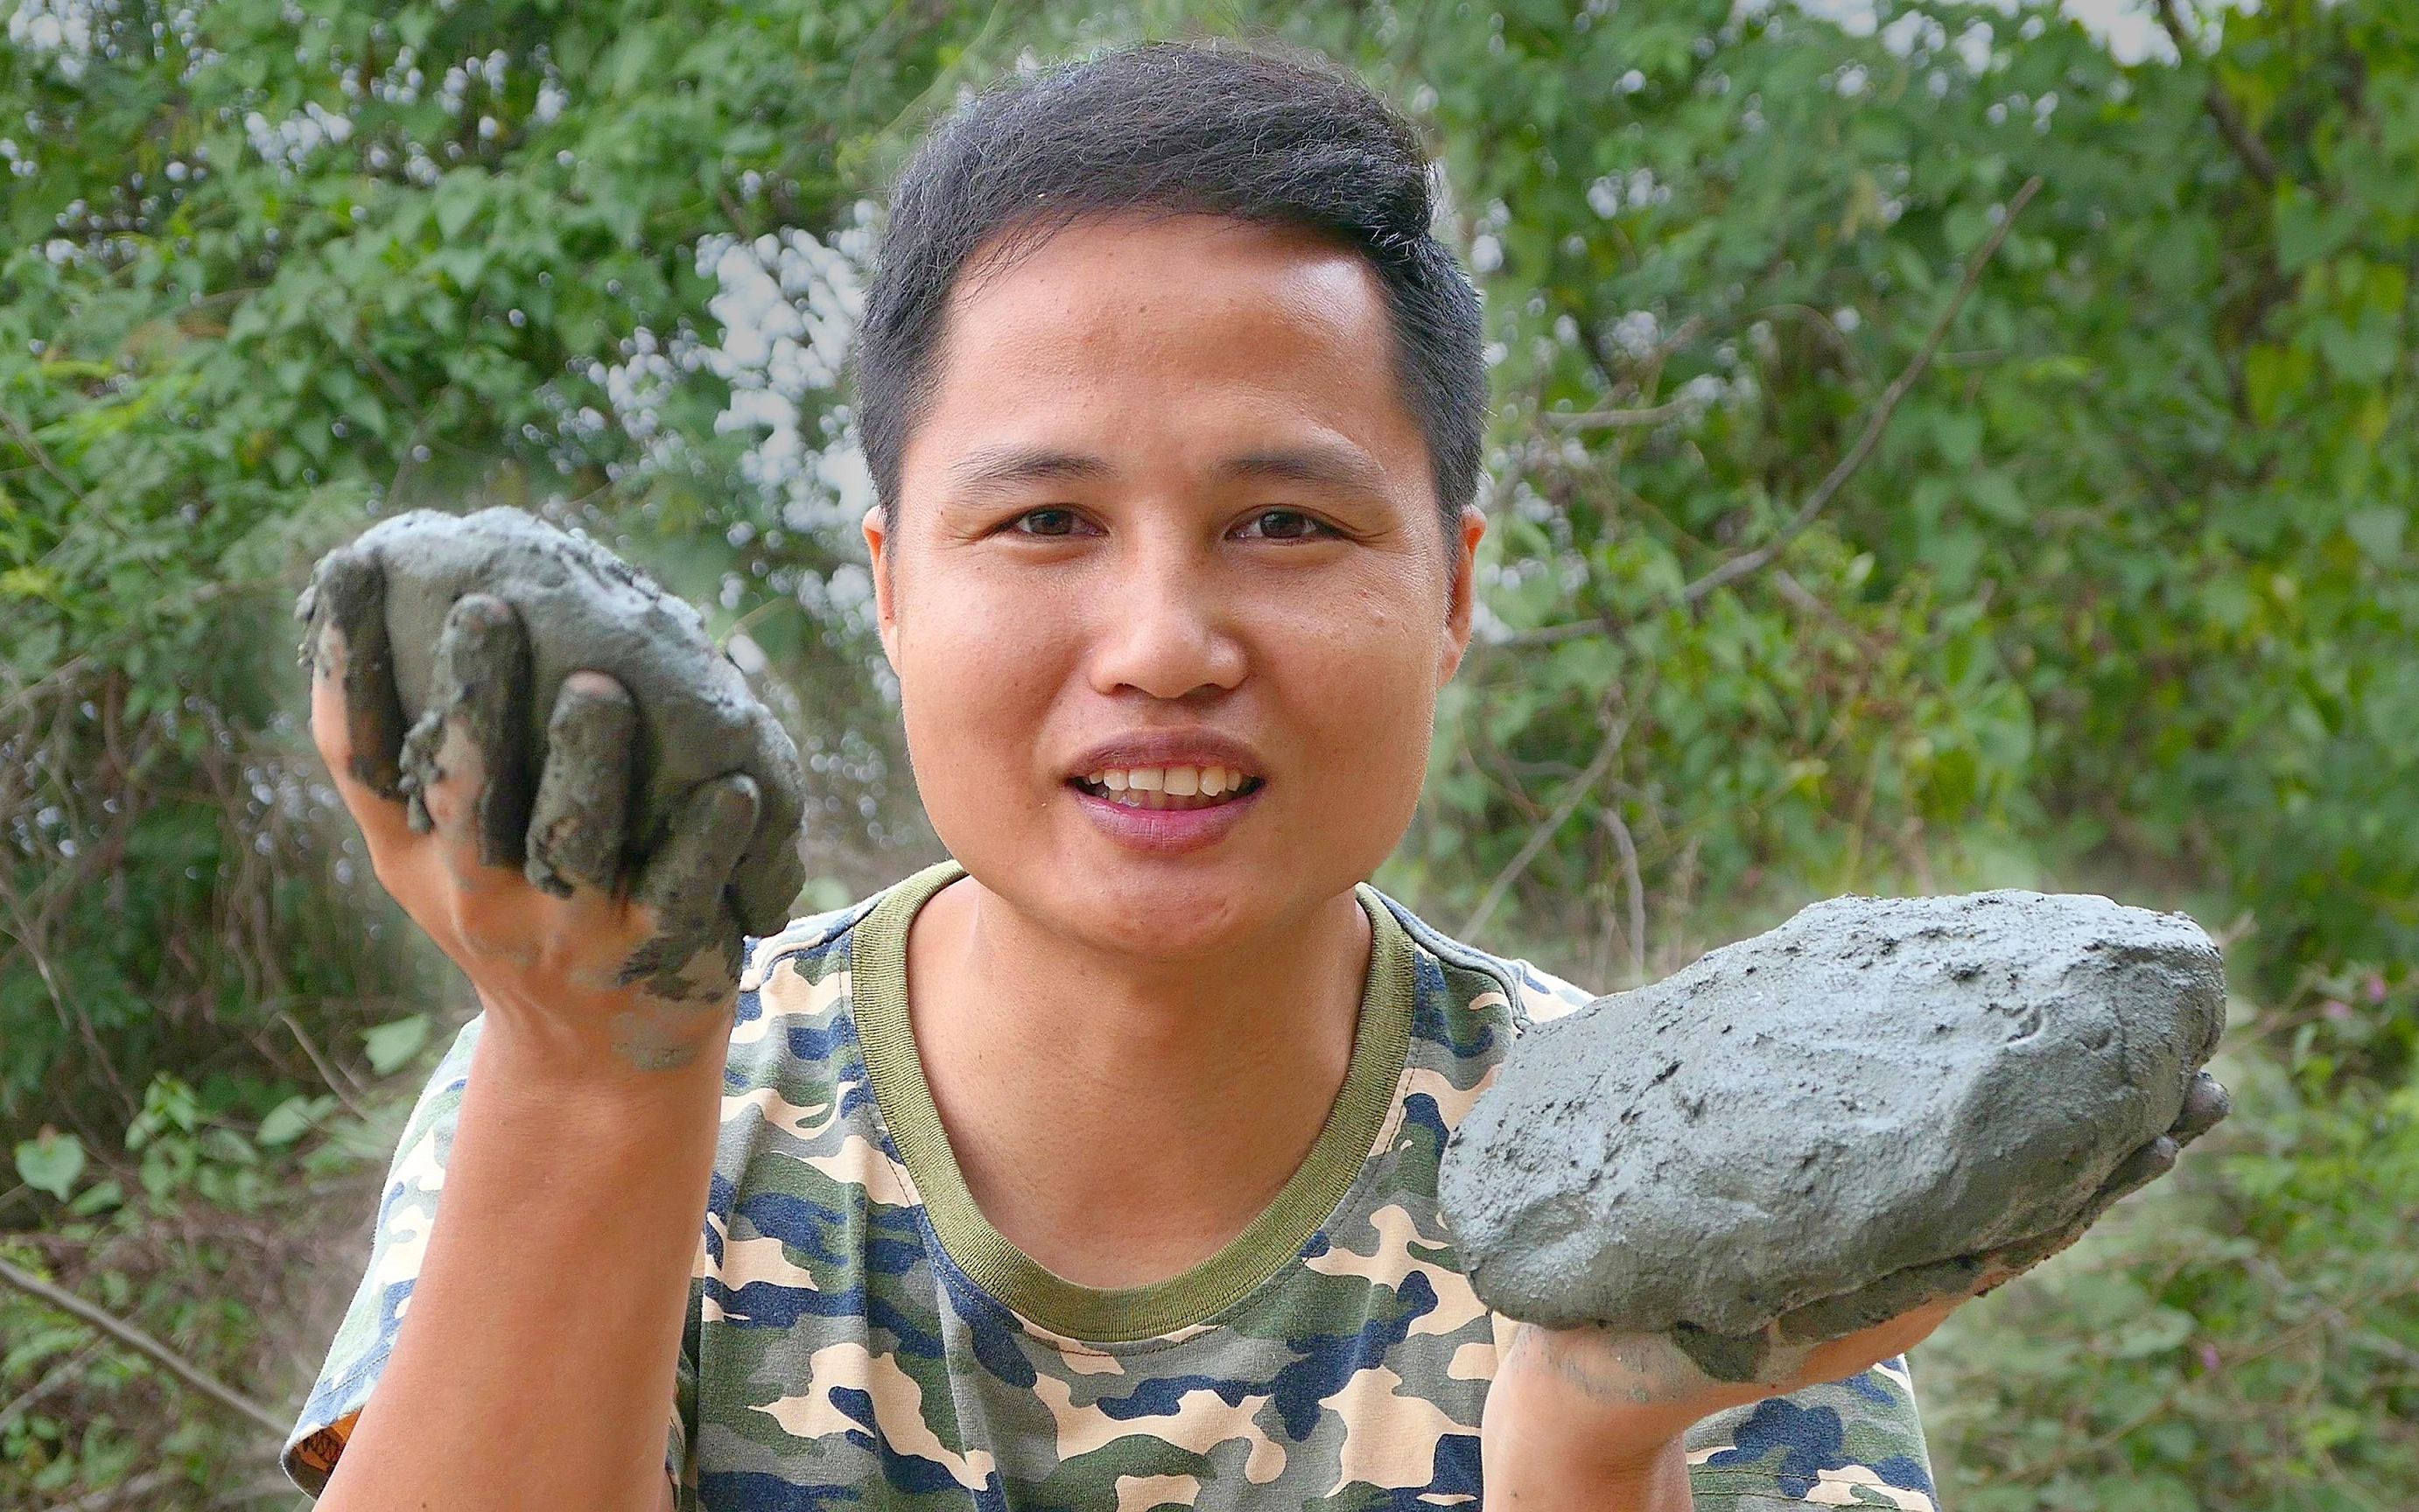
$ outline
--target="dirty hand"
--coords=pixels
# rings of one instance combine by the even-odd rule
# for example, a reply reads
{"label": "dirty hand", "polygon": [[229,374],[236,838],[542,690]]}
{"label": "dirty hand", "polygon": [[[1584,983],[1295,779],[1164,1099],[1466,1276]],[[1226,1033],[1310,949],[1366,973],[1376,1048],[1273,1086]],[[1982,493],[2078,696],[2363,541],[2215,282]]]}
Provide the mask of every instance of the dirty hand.
{"label": "dirty hand", "polygon": [[308,619],[312,736],[366,842],[377,879],[472,981],[491,1019],[575,1056],[595,1055],[637,1070],[670,1070],[718,1045],[735,993],[743,933],[726,894],[756,835],[761,796],[751,777],[734,772],[689,790],[652,855],[628,856],[639,710],[622,683],[599,671],[565,677],[546,720],[543,751],[528,749],[535,728],[529,632],[513,605],[493,593],[463,593],[442,623],[424,712],[407,730],[388,640],[386,564],[370,552],[345,548],[324,559],[298,613]]}
{"label": "dirty hand", "polygon": [[1856,1375],[1905,1351],[1931,1333],[1964,1298],[1935,1300],[1887,1322],[1821,1344],[1777,1349],[1767,1356],[1761,1379],[1735,1383],[1712,1379],[1665,1335],[1624,1335],[1603,1327],[1552,1329],[1518,1322],[1487,1392],[1481,1425],[1482,1461],[1489,1506],[1601,1512],[1686,1512],[1691,1505],[1681,1437],[1698,1421],[1717,1412]]}
{"label": "dirty hand", "polygon": [[[1490,1385],[1481,1422],[1482,1457],[1489,1503],[1525,1509],[1586,1508],[1593,1512],[1686,1512],[1691,1504],[1681,1437],[1699,1421],[1718,1412],[1855,1376],[1903,1353],[1931,1334],[1957,1306],[1987,1292],[2068,1246],[2115,1201],[2171,1168],[2179,1149],[2226,1116],[2228,1096],[2205,1071],[2193,1081],[2172,1127],[2119,1163],[2075,1222],[2058,1231],[1985,1255],[1966,1257],[1885,1278],[1858,1292],[1816,1303],[1769,1325],[1758,1365],[1745,1381],[1718,1379],[1669,1335],[1623,1333],[1608,1327],[1549,1328],[1519,1322]],[[1878,1319],[1828,1338],[1843,1325]]]}

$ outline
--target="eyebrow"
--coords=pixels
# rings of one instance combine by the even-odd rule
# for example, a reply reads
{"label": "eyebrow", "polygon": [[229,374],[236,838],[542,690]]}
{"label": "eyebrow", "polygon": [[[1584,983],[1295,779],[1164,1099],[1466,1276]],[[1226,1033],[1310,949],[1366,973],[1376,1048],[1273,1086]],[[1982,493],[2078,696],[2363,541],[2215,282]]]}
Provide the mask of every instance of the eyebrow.
{"label": "eyebrow", "polygon": [[1358,449],[1336,445],[1315,445],[1243,455],[1228,459],[1217,469],[1221,475],[1240,481],[1267,480],[1296,483],[1316,488],[1379,496],[1385,492],[1382,471]]}
{"label": "eyebrow", "polygon": [[952,465],[948,473],[951,493],[962,498],[976,499],[1010,490],[1021,484],[1052,481],[1080,482],[1098,481],[1112,476],[1115,471],[1102,459],[1083,455],[1031,447],[999,447],[983,450]]}
{"label": "eyebrow", "polygon": [[[1036,482],[1098,482],[1115,476],[1116,469],[1098,456],[1044,448],[1009,446],[986,449],[954,464],[948,472],[952,495],[974,501]],[[1236,481],[1278,481],[1339,491],[1382,496],[1385,491],[1382,471],[1355,448],[1334,445],[1311,445],[1240,455],[1223,461],[1215,471],[1221,478]]]}

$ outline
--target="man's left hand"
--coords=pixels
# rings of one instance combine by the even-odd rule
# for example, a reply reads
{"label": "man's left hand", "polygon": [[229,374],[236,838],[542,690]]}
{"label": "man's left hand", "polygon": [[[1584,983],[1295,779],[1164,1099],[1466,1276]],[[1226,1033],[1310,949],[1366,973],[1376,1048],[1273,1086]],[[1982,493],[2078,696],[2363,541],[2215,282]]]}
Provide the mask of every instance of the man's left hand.
{"label": "man's left hand", "polygon": [[[1604,1328],[1548,1329],[1519,1322],[1490,1386],[1482,1420],[1481,1440],[1488,1504],[1531,1512],[1689,1512],[1691,1502],[1681,1438],[1693,1424],[1717,1412],[1857,1375],[1913,1348],[1969,1295],[1935,1300],[1884,1323],[1818,1345],[1775,1346],[1759,1379],[1738,1383],[1713,1380],[1664,1335],[1620,1335]],[[1977,1293],[2009,1278],[1998,1271],[1978,1281]]]}

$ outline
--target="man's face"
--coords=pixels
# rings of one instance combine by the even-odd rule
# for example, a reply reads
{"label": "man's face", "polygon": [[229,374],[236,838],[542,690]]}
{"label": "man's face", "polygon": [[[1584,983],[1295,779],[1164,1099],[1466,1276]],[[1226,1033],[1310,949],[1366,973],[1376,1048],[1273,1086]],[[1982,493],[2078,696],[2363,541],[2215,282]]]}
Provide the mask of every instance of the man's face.
{"label": "man's face", "polygon": [[896,525],[868,516],[883,640],[901,683],[908,745],[922,798],[940,839],[978,882],[1057,933],[1118,954],[1186,960],[1287,925],[1371,873],[1407,828],[1423,778],[1436,697],[1467,646],[1471,561],[1484,520],[1473,509],[1446,539],[1422,432],[1399,393],[1383,286],[1363,258],[1311,235],[1201,215],[1078,224],[995,276],[963,279],[947,322],[931,407],[904,447]]}

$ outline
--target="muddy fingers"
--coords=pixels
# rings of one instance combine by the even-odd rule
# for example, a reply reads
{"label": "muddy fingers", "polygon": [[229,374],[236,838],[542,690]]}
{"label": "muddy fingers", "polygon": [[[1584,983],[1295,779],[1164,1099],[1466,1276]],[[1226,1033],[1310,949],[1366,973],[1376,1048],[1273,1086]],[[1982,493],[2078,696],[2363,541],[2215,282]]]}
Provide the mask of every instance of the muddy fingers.
{"label": "muddy fingers", "polygon": [[427,703],[404,741],[401,779],[415,831],[446,833],[457,872],[468,880],[469,851],[480,867],[520,866],[529,809],[529,787],[524,733],[529,717],[530,647],[518,617],[510,604],[488,594],[469,594],[454,604],[439,637]]}
{"label": "muddy fingers", "polygon": [[608,675],[581,671],[565,680],[547,724],[546,755],[527,835],[525,875],[532,884],[558,897],[569,897],[576,883],[609,893],[619,887],[628,822],[639,713],[628,692]]}
{"label": "muddy fingers", "polygon": [[385,610],[385,576],[374,555],[340,548],[322,559],[295,612],[307,622],[303,649],[315,669],[331,666],[341,670],[349,774],[383,800],[401,798],[399,760],[406,724],[396,687]]}
{"label": "muddy fingers", "polygon": [[739,975],[742,934],[729,906],[728,889],[733,870],[753,842],[760,806],[757,785],[746,774],[732,774],[701,783],[683,802],[658,852],[648,861],[634,891],[634,900],[655,918],[655,932],[623,966],[622,981],[642,984],[657,997],[677,1001],[719,1000],[730,993]]}

